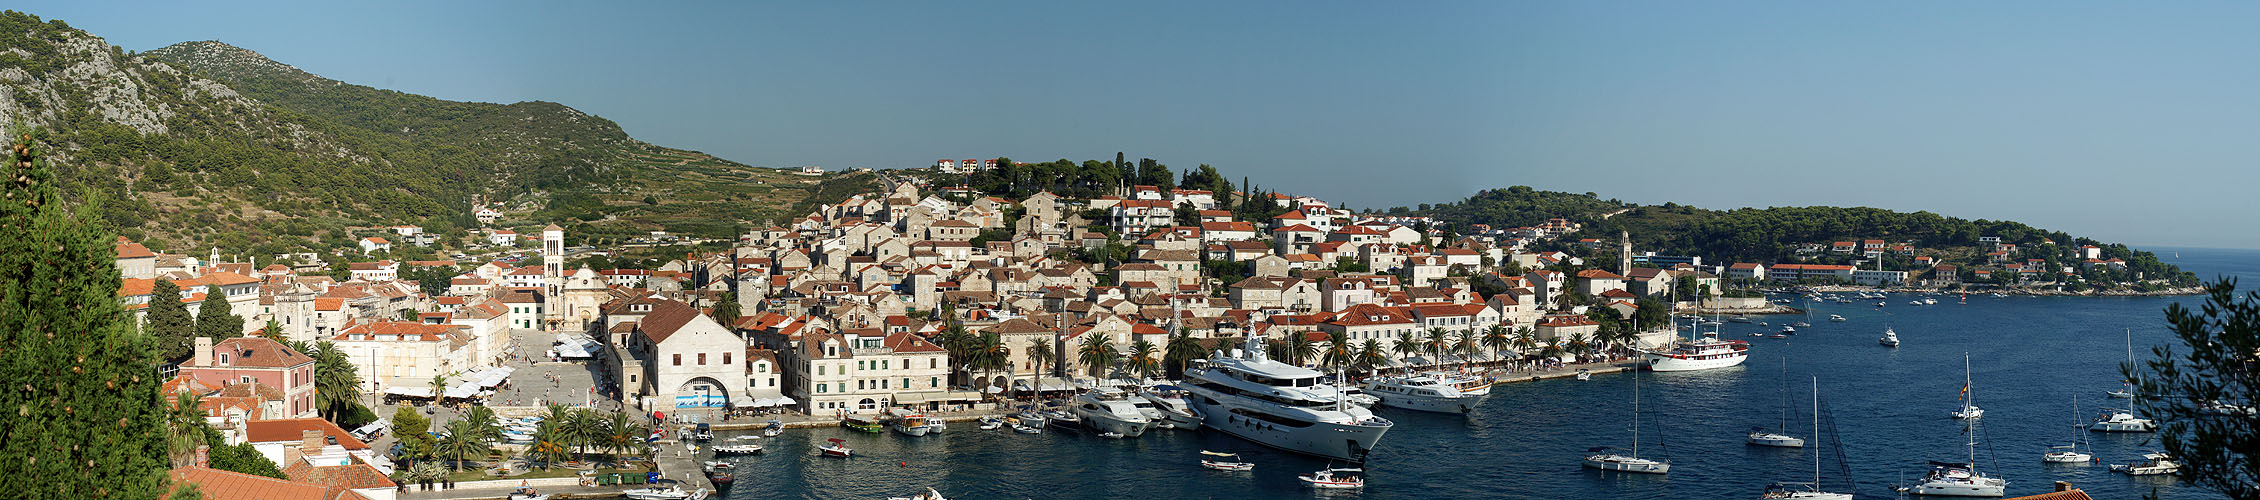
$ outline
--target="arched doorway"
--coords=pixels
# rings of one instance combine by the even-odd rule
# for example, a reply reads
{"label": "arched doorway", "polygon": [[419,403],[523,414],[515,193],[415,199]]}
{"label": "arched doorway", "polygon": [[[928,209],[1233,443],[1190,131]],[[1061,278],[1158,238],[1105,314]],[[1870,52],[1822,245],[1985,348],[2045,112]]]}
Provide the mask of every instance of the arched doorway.
{"label": "arched doorway", "polygon": [[864,398],[857,403],[857,410],[862,411],[870,411],[880,409],[881,405],[878,401],[870,398]]}
{"label": "arched doorway", "polygon": [[706,377],[697,377],[683,383],[675,392],[675,408],[727,408],[729,404],[729,395],[726,386],[717,380]]}

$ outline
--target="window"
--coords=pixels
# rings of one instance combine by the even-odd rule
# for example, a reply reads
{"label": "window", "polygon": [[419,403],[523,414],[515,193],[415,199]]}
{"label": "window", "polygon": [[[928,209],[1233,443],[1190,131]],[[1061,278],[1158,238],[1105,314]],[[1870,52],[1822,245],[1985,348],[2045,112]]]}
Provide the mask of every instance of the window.
{"label": "window", "polygon": [[866,381],[858,380],[856,384],[858,390],[862,390],[866,389]]}
{"label": "window", "polygon": [[767,385],[770,387],[775,387],[777,379],[773,378],[769,378]]}
{"label": "window", "polygon": [[672,362],[674,366],[682,366],[682,355],[679,353],[672,355]]}
{"label": "window", "polygon": [[930,377],[930,387],[938,387],[938,377]]}
{"label": "window", "polygon": [[890,361],[886,360],[879,361],[881,371],[882,370],[890,369]]}
{"label": "window", "polygon": [[912,387],[911,379],[907,378],[903,378],[903,384],[900,385],[904,388],[907,389]]}
{"label": "window", "polygon": [[929,369],[933,369],[938,367],[938,359],[934,358],[929,358]]}
{"label": "window", "polygon": [[828,384],[817,384],[817,393],[824,393],[828,392]]}
{"label": "window", "polygon": [[229,360],[229,355],[226,353],[219,353],[217,356],[217,360],[219,364],[228,364]]}
{"label": "window", "polygon": [[724,352],[722,356],[722,364],[727,365],[733,364],[732,357],[733,353],[729,352]]}
{"label": "window", "polygon": [[707,357],[706,353],[696,353],[697,364],[702,366],[707,364]]}
{"label": "window", "polygon": [[816,374],[821,376],[826,374],[826,370],[824,365],[816,365]]}
{"label": "window", "polygon": [[768,373],[768,365],[765,363],[756,363],[756,373]]}

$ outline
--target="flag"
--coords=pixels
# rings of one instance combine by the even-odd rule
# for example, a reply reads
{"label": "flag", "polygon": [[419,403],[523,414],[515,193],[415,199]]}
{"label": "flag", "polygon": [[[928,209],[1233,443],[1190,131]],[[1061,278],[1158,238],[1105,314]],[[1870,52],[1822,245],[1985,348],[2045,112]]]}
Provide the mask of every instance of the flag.
{"label": "flag", "polygon": [[1962,396],[1966,396],[1968,394],[1969,390],[1969,386],[1965,385],[1961,390],[1961,394]]}

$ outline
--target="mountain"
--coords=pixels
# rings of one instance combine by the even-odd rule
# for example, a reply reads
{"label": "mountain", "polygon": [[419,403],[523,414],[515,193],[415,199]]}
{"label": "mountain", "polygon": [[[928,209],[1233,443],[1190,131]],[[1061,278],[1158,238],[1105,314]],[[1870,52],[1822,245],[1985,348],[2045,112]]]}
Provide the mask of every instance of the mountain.
{"label": "mountain", "polygon": [[870,175],[805,176],[783,170],[753,167],[707,155],[640,142],[606,119],[551,102],[492,103],[456,102],[326,79],[245,49],[214,41],[188,42],[134,55],[61,22],[8,10],[0,18],[0,117],[14,133],[27,124],[58,166],[65,187],[123,234],[175,253],[217,246],[227,253],[267,255],[303,248],[334,250],[390,224],[418,224],[441,234],[475,226],[473,202],[493,202],[506,208],[505,227],[564,223],[575,240],[627,238],[655,230],[694,236],[729,237],[742,225],[777,220],[828,183],[871,184]]}

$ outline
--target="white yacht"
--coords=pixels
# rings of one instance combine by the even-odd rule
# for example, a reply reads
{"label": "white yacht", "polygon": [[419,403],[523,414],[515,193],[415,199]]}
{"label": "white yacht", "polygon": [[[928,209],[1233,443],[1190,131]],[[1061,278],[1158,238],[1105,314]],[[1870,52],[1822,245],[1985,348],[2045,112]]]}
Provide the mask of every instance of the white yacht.
{"label": "white yacht", "polygon": [[[1814,452],[1814,473],[1812,482],[1783,482],[1772,485],[1759,498],[1768,500],[1787,499],[1822,500],[1853,500],[1855,495],[1848,493],[1836,493],[1823,490],[1820,476],[1821,466],[1821,454],[1818,443],[1820,436],[1820,420],[1817,390],[1817,376],[1813,382],[1813,434],[1816,440]],[[1838,452],[1841,456],[1840,442]]]}
{"label": "white yacht", "polygon": [[2150,432],[2156,430],[2156,425],[2152,420],[2136,417],[2131,410],[2106,408],[2103,414],[2099,416],[2097,420],[2089,425],[2089,430],[2100,432]]}
{"label": "white yacht", "polygon": [[1320,372],[1267,359],[1260,336],[1249,338],[1241,350],[1228,357],[1216,352],[1207,360],[1196,360],[1184,373],[1192,408],[1204,417],[1203,426],[1278,449],[1362,463],[1379,440],[1394,424],[1363,407],[1346,403],[1340,390],[1320,384]]}
{"label": "white yacht", "polygon": [[1490,383],[1477,376],[1460,374],[1429,373],[1397,377],[1382,377],[1369,380],[1366,385],[1367,392],[1378,397],[1381,405],[1408,410],[1463,414],[1471,412],[1490,392]]}
{"label": "white yacht", "polygon": [[1781,389],[1781,412],[1778,432],[1768,432],[1762,427],[1752,427],[1746,438],[1746,442],[1751,445],[1775,447],[1798,448],[1805,446],[1805,440],[1787,434],[1786,371],[1786,355],[1782,361],[1782,373],[1784,382]]}
{"label": "white yacht", "polygon": [[1639,440],[1639,389],[1638,372],[1634,371],[1632,402],[1632,445],[1626,454],[1614,453],[1609,446],[1594,447],[1586,450],[1595,454],[1583,458],[1583,467],[1607,471],[1654,474],[1665,474],[1669,472],[1671,464],[1667,461],[1640,458],[1638,454]]}
{"label": "white yacht", "polygon": [[2005,479],[1983,475],[1977,471],[1974,455],[1976,438],[1979,434],[1974,427],[1967,432],[1967,461],[1962,463],[1930,462],[1931,469],[1922,480],[1914,484],[1898,487],[1899,491],[1918,495],[1976,497],[2003,497],[2006,484]]}
{"label": "white yacht", "polygon": [[1193,430],[1198,428],[1202,419],[1199,413],[1194,410],[1186,400],[1182,389],[1174,386],[1160,385],[1141,390],[1139,395],[1149,402],[1162,416],[1177,429]]}
{"label": "white yacht", "polygon": [[1125,437],[1135,437],[1143,434],[1153,423],[1131,400],[1132,395],[1113,387],[1099,387],[1078,395],[1069,404],[1066,410],[1079,418],[1085,427],[1105,432],[1117,433]]}
{"label": "white yacht", "polygon": [[2153,475],[2178,473],[2181,466],[2168,455],[2158,452],[2150,452],[2143,455],[2144,461],[2131,464],[2115,464],[2110,467],[2114,471],[2124,472],[2130,475]]}
{"label": "white yacht", "polygon": [[2044,463],[2077,463],[2082,464],[2089,463],[2092,459],[2092,454],[2082,451],[2083,445],[2087,444],[2085,435],[2077,430],[2083,426],[2079,421],[2079,414],[2076,393],[2073,400],[2073,428],[2074,440],[2067,444],[2050,446],[2049,451],[2043,455]]}
{"label": "white yacht", "polygon": [[1730,341],[1720,340],[1715,332],[1702,335],[1699,339],[1681,343],[1668,350],[1640,350],[1642,363],[1648,370],[1660,372],[1679,371],[1691,371],[1733,367],[1741,364],[1748,359],[1748,342],[1738,340]]}
{"label": "white yacht", "polygon": [[1900,341],[1893,329],[1888,326],[1879,340],[1879,344],[1888,347],[1899,347]]}

